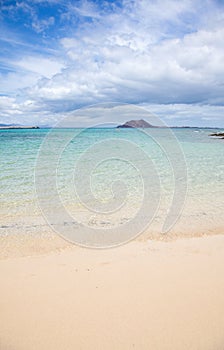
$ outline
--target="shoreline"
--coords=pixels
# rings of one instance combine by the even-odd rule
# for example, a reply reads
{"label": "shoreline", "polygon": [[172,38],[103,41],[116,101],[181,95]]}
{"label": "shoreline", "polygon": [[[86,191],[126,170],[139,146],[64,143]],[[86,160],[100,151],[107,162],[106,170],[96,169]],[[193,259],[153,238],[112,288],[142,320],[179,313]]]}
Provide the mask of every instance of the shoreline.
{"label": "shoreline", "polygon": [[[0,229],[0,261],[2,260],[14,258],[34,256],[38,256],[55,253],[56,252],[62,252],[65,250],[73,250],[80,248],[97,250],[97,248],[85,248],[69,241],[52,230],[48,228],[44,232],[38,231],[31,234],[27,233],[16,233],[2,234]],[[197,230],[189,232],[189,230],[179,231],[172,231],[165,234],[162,234],[155,230],[147,230],[123,245],[127,245],[133,242],[147,243],[148,242],[160,242],[164,243],[175,242],[181,240],[190,240],[196,238],[219,236],[224,236],[224,227],[220,226],[212,230],[211,229],[205,230]],[[112,247],[111,249],[116,249],[116,247]]]}
{"label": "shoreline", "polygon": [[[93,248],[83,247],[67,240],[63,237],[51,230],[30,234],[26,233],[20,233],[0,234],[0,261],[15,258],[22,258],[52,254],[65,251],[72,251],[77,249],[98,250],[98,248]],[[206,231],[202,230],[203,231],[196,230],[190,233],[189,232],[174,232],[163,234],[153,231],[148,230],[128,242],[121,245],[122,246],[134,243],[170,243],[185,240],[191,240],[195,238],[224,236],[224,227],[220,227],[215,229]],[[117,246],[106,249],[117,249]]]}
{"label": "shoreline", "polygon": [[14,130],[15,128],[15,130],[20,129],[40,129],[40,127],[38,126],[0,126],[0,130],[12,130],[10,129]]}

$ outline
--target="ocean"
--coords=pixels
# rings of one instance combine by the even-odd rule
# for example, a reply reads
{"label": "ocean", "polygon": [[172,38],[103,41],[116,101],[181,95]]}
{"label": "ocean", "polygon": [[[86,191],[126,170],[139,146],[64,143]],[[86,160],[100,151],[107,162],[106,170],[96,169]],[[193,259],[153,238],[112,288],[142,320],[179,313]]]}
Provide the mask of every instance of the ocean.
{"label": "ocean", "polygon": [[70,241],[83,245],[110,246],[123,243],[137,236],[141,239],[160,239],[219,233],[224,233],[224,140],[209,136],[215,129],[185,128],[165,128],[139,129],[92,128],[88,129],[26,129],[0,130],[0,213],[1,217],[0,232],[1,239],[15,235],[19,237],[51,234],[54,231]]}

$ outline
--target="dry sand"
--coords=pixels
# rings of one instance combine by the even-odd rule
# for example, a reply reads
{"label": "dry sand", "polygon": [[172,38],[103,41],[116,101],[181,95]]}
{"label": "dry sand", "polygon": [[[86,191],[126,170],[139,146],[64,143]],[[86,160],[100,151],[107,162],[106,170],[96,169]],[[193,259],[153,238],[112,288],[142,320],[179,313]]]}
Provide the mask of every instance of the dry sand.
{"label": "dry sand", "polygon": [[224,350],[224,236],[221,235],[168,242],[133,242],[118,248],[106,250],[92,250],[76,247],[62,251],[36,256],[11,258],[0,261],[0,350],[72,350],[81,349],[124,350],[128,349],[166,350]]}

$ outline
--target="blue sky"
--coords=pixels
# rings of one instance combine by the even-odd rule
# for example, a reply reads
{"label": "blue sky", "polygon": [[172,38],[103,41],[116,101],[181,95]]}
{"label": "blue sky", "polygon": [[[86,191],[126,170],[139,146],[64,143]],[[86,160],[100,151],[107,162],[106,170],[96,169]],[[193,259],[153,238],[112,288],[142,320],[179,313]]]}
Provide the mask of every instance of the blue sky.
{"label": "blue sky", "polygon": [[[136,104],[156,114],[168,125],[224,126],[224,2],[219,0],[134,0],[112,1],[20,0],[16,1],[0,0],[0,123],[13,123],[43,125],[52,125],[73,110],[93,104],[112,102]],[[77,121],[80,125],[90,125],[96,123],[119,121],[119,117],[112,114],[105,115],[99,105],[97,116],[85,115],[81,114]]]}

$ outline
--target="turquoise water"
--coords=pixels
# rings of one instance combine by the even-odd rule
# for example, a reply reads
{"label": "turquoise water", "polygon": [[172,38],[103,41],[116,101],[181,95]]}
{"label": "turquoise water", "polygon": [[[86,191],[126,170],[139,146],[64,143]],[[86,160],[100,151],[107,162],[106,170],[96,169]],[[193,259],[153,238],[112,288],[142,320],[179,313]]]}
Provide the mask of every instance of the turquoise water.
{"label": "turquoise water", "polygon": [[[175,232],[200,230],[204,232],[221,231],[224,227],[224,141],[208,136],[215,130],[203,129],[172,129],[173,134],[167,134],[166,129],[150,129],[150,135],[138,130],[122,129],[62,129],[54,130],[41,162],[37,162],[40,147],[49,135],[50,129],[24,130],[0,130],[0,204],[1,226],[0,234],[11,234],[15,232],[34,233],[43,230],[52,230],[43,219],[37,196],[49,197],[48,184],[47,179],[56,172],[58,198],[64,207],[75,219],[91,226],[103,225],[110,227],[126,222],[138,212],[145,190],[144,181],[150,181],[152,196],[159,196],[159,206],[154,216],[154,225],[151,231],[156,232],[165,220],[171,204],[173,196],[176,176],[178,181],[179,191],[177,195],[180,201],[184,198],[185,205],[179,216],[178,223],[171,228]],[[120,182],[119,190],[122,196],[118,200],[123,200],[125,195],[125,206],[118,206],[114,212],[106,213],[103,208],[113,199],[113,182]],[[88,167],[91,159],[95,159],[91,172],[87,174],[90,178],[90,187],[87,186],[86,173],[90,171]],[[130,160],[124,159],[129,148],[128,142],[138,149],[137,153],[130,148]],[[105,140],[111,148],[111,154],[121,155],[110,158],[105,150]],[[52,168],[52,162],[53,152],[58,157],[56,169]],[[95,200],[102,205],[102,214],[99,208],[94,214]],[[151,167],[155,168],[158,179],[153,178]],[[183,161],[180,161],[180,154],[174,155],[181,147]],[[53,211],[55,202],[46,201]],[[169,152],[173,153],[171,157],[174,164],[170,164]],[[185,180],[187,185],[187,194],[184,190]],[[35,176],[41,176],[41,180],[36,181]],[[74,180],[74,172],[80,170]],[[90,147],[103,144],[95,149]],[[90,148],[89,158],[82,157],[88,154]],[[187,169],[182,169],[185,163]],[[142,175],[141,169],[146,169]],[[139,149],[143,156],[139,156]],[[145,154],[150,161],[146,161]],[[88,195],[91,188],[91,196]]]}

